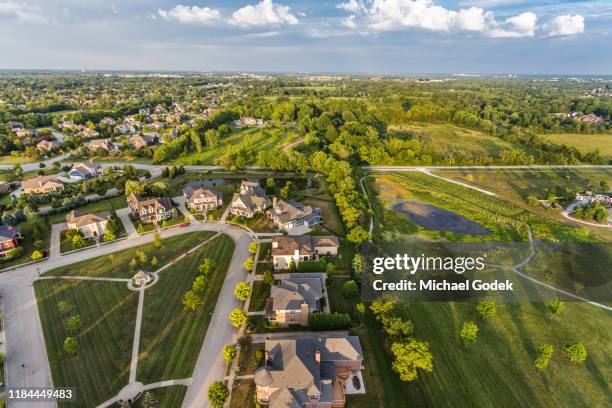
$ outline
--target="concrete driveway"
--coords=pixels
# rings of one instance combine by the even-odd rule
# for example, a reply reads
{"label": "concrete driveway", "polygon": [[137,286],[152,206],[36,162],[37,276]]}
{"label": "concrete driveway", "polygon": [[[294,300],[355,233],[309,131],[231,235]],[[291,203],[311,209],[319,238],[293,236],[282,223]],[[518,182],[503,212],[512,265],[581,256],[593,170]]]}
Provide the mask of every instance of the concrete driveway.
{"label": "concrete driveway", "polygon": [[66,230],[68,225],[64,222],[65,223],[53,224],[52,227],[50,245],[50,252],[49,259],[53,259],[57,258],[61,256],[60,244],[61,240],[61,231]]}
{"label": "concrete driveway", "polygon": [[139,235],[134,226],[130,218],[131,213],[128,207],[116,210],[116,214],[121,221],[124,227],[129,238],[139,237]]}

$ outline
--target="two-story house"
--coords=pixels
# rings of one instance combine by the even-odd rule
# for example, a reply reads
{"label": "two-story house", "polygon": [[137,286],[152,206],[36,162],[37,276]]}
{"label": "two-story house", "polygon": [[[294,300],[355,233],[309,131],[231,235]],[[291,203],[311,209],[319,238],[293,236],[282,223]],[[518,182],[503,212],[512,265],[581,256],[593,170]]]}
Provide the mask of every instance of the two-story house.
{"label": "two-story house", "polygon": [[187,207],[197,212],[206,212],[217,208],[223,205],[222,194],[219,192],[203,188],[193,188],[188,186],[183,189],[183,194],[187,201]]}
{"label": "two-story house", "polygon": [[308,325],[309,314],[321,311],[321,299],[323,298],[325,289],[325,279],[323,274],[319,273],[311,273],[306,276],[299,276],[302,274],[292,274],[286,279],[281,279],[278,284],[271,287],[271,292],[266,304],[265,316],[270,321],[282,326],[294,324],[306,326]]}
{"label": "two-story house", "polygon": [[56,192],[64,190],[64,186],[59,180],[58,175],[42,175],[29,179],[23,180],[22,183],[24,194],[40,194]]}
{"label": "two-story house", "polygon": [[139,219],[144,223],[154,223],[156,224],[173,217],[174,213],[174,208],[171,199],[166,197],[146,198],[141,198],[132,193],[127,198],[128,205],[132,214],[135,218]]}
{"label": "two-story house", "polygon": [[20,246],[21,240],[20,230],[18,226],[4,225],[0,225],[0,258],[6,256],[9,251],[19,246]]}
{"label": "two-story house", "polygon": [[71,169],[68,173],[68,175],[71,179],[78,180],[83,180],[95,177],[102,173],[102,166],[98,163],[94,162],[93,159],[85,162],[73,164]]}
{"label": "two-story house", "polygon": [[286,200],[288,201],[273,199],[272,206],[267,212],[268,216],[273,222],[277,228],[288,231],[297,226],[306,226],[306,227],[318,224],[322,222],[321,212],[320,208],[313,207],[308,205],[304,205],[294,200]]}
{"label": "two-story house", "polygon": [[92,238],[104,236],[107,230],[107,224],[111,217],[110,213],[106,211],[96,213],[80,215],[75,209],[66,216],[66,221],[68,229],[77,230],[82,233],[85,238]]}
{"label": "two-story house", "polygon": [[339,242],[337,237],[333,236],[311,236],[307,235],[299,236],[280,236],[272,238],[272,247],[271,254],[275,270],[283,270],[288,268],[292,263],[298,266],[301,261],[305,261],[316,260],[323,256],[333,256],[337,255],[339,247]]}

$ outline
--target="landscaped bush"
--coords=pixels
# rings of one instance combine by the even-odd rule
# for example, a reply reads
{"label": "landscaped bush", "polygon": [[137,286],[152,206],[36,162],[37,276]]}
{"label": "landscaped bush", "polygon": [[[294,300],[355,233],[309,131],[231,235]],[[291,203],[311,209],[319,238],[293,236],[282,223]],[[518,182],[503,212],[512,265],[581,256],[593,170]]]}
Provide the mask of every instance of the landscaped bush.
{"label": "landscaped bush", "polygon": [[314,261],[301,261],[298,265],[297,270],[300,272],[321,272],[326,270],[326,266],[327,264],[325,260],[321,259],[322,260]]}
{"label": "landscaped bush", "polygon": [[309,326],[310,330],[316,331],[337,330],[344,330],[350,328],[351,324],[351,318],[349,314],[341,313],[314,313],[309,316]]}

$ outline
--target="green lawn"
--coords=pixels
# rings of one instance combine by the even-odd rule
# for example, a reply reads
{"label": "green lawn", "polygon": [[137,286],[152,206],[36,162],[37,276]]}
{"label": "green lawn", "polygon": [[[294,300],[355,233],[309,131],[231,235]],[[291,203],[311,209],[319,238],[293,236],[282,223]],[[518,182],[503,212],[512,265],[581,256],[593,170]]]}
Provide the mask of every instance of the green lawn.
{"label": "green lawn", "polygon": [[80,248],[74,248],[72,244],[72,241],[67,238],[66,235],[67,231],[62,231],[60,234],[60,252],[62,253],[66,253],[66,252],[78,249],[83,249],[87,248],[96,244],[95,240],[91,238],[87,239],[85,239],[86,244],[84,247]]}
{"label": "green lawn", "polygon": [[211,165],[218,164],[217,160],[224,155],[230,146],[236,146],[244,143],[246,147],[253,150],[256,155],[258,151],[264,151],[282,147],[293,142],[298,136],[291,131],[280,129],[271,129],[246,128],[233,131],[231,134],[221,137],[218,146],[212,149],[207,149],[199,153],[195,152],[172,161],[174,165]]}
{"label": "green lawn", "polygon": [[[78,212],[82,214],[97,213],[95,212],[107,211],[112,213],[119,209],[127,207],[127,203],[124,196],[118,196],[88,204],[84,206],[77,209]],[[50,224],[55,224],[65,222],[68,212],[63,212],[61,213],[55,214],[48,217]]]}
{"label": "green lawn", "polygon": [[92,276],[126,278],[131,278],[135,272],[131,270],[128,265],[129,261],[133,258],[137,250],[142,250],[148,257],[149,262],[153,255],[158,259],[159,265],[163,265],[177,256],[200,243],[205,241],[214,235],[214,232],[194,232],[175,236],[162,240],[162,248],[157,248],[151,243],[117,252],[69,265],[54,269],[45,273],[45,276],[74,275],[75,276]]}
{"label": "green lawn", "polygon": [[36,161],[27,157],[19,156],[0,156],[0,165],[11,165],[16,164],[31,163]]}
{"label": "green lawn", "polygon": [[270,295],[270,286],[262,281],[255,281],[253,285],[253,292],[251,296],[251,300],[249,306],[249,311],[260,311],[265,309],[266,303]]}
{"label": "green lawn", "polygon": [[[132,342],[137,306],[137,293],[129,291],[124,283],[53,280],[39,280],[34,284],[53,381],[55,387],[75,387],[78,406],[93,407],[115,395],[128,381]],[[68,301],[75,307],[74,313],[80,315],[83,321],[83,327],[78,335],[79,353],[75,356],[67,355],[63,350],[63,343],[68,334],[64,325],[65,317],[59,312],[57,304],[61,301]],[[60,406],[70,407],[75,404],[60,402]]]}
{"label": "green lawn", "polygon": [[256,404],[254,399],[255,391],[255,385],[253,380],[236,380],[234,383],[234,387],[231,394],[230,408],[255,408]]}
{"label": "green lawn", "polygon": [[259,350],[263,358],[264,344],[262,343],[248,343],[250,344],[241,347],[240,352],[239,358],[236,365],[238,375],[249,375],[254,374],[257,369],[262,365],[263,361],[258,361],[256,355]]}
{"label": "green lawn", "polygon": [[594,152],[597,148],[604,157],[612,157],[612,134],[583,134],[561,133],[559,134],[545,134],[539,135],[544,138],[544,139],[556,144],[563,144],[575,148],[582,153]]}
{"label": "green lawn", "polygon": [[[159,403],[158,407],[179,408],[183,399],[187,392],[187,387],[179,385],[174,385],[155,389],[148,391],[154,394],[157,399]],[[146,408],[142,406],[142,398],[140,398],[134,408]]]}
{"label": "green lawn", "polygon": [[349,277],[333,277],[327,279],[326,285],[330,302],[330,307],[332,312],[347,313],[352,315],[355,311],[355,305],[360,302],[359,297],[352,299],[346,298],[342,293],[342,288],[343,284],[352,279]]}
{"label": "green lawn", "polygon": [[[203,341],[230,261],[234,250],[234,243],[228,236],[222,235],[162,272],[158,283],[146,291],[137,379],[145,384],[165,380],[190,377]],[[205,297],[206,303],[195,312],[186,311],[182,303],[183,294],[190,289],[193,281],[198,274],[198,267],[205,258],[213,258],[217,264],[216,272],[210,278],[210,284]]]}
{"label": "green lawn", "polygon": [[[6,268],[18,266],[18,265],[32,261],[31,256],[36,249],[32,238],[30,225],[26,222],[19,223],[20,232],[22,237],[21,244],[24,250],[24,255],[9,261],[4,261],[0,263],[0,268]],[[41,246],[41,250],[46,258],[48,255],[50,244],[50,226],[43,230],[43,234]]]}
{"label": "green lawn", "polygon": [[275,232],[276,228],[271,220],[267,218],[266,214],[257,214],[252,218],[240,218],[241,222],[239,223],[246,226],[255,232]]}

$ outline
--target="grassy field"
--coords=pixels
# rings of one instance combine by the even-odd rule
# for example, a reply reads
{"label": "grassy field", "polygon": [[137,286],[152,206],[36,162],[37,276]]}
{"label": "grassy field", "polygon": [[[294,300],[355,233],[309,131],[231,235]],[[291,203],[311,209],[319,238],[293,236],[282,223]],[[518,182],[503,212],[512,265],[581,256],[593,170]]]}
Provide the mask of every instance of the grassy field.
{"label": "grassy field", "polygon": [[[551,190],[558,186],[576,191],[583,191],[593,187],[597,189],[601,181],[605,181],[612,186],[612,171],[603,168],[593,169],[583,169],[557,168],[559,169],[517,170],[471,170],[467,169],[462,171],[438,170],[434,172],[441,176],[483,188],[493,192],[503,199],[520,208],[524,209],[560,223],[569,223],[559,213],[559,211],[549,210],[539,207],[528,206],[527,197],[533,195],[540,197],[544,196],[545,189]],[[581,225],[582,228],[599,237],[608,240],[612,240],[612,232],[607,229]]]}
{"label": "grassy field", "polygon": [[[190,377],[207,330],[234,248],[233,242],[227,235],[222,235],[162,272],[158,283],[146,292],[142,325],[140,352],[137,379],[145,384],[165,380]],[[186,311],[182,303],[183,294],[190,289],[193,281],[198,274],[198,267],[205,258],[213,258],[217,264],[216,272],[210,278],[204,305],[194,313]]]}
{"label": "grassy field", "polygon": [[286,130],[272,129],[246,128],[244,129],[239,129],[226,136],[222,137],[218,146],[212,149],[207,149],[199,153],[194,153],[186,155],[174,160],[172,164],[179,165],[211,165],[218,164],[217,160],[226,153],[227,149],[231,146],[237,146],[244,143],[247,148],[251,149],[255,152],[270,150],[276,148],[281,149],[285,146],[293,142],[297,137],[293,132]]}
{"label": "grassy field", "polygon": [[60,252],[63,253],[74,250],[87,248],[96,244],[96,241],[92,238],[85,239],[85,244],[86,245],[81,248],[74,248],[72,244],[72,241],[68,239],[66,235],[67,231],[62,231],[60,234]]}
{"label": "grassy field", "polygon": [[582,134],[562,133],[560,134],[544,134],[540,135],[545,139],[556,144],[563,144],[575,148],[582,153],[594,152],[597,148],[604,157],[612,157],[612,134]]}
{"label": "grassy field", "polygon": [[523,150],[523,148],[512,144],[498,138],[478,131],[466,129],[450,124],[434,124],[424,123],[422,124],[411,124],[393,125],[389,127],[391,131],[408,132],[415,138],[429,143],[434,153],[445,156],[449,154],[457,154],[469,156],[476,154],[500,159],[502,152],[517,151]]}
{"label": "grassy field", "polygon": [[[151,390],[152,391],[148,391],[154,394],[157,399],[159,403],[158,407],[179,408],[181,404],[180,401],[182,401],[187,391],[187,387],[179,385],[174,385],[172,386],[168,386]],[[142,398],[138,400],[134,408],[145,408],[142,404]]]}
{"label": "grassy field", "polygon": [[157,257],[160,265],[163,265],[183,252],[195,246],[199,243],[205,241],[215,234],[212,232],[194,232],[163,239],[161,248],[155,248],[152,243],[143,245],[91,259],[77,263],[57,268],[45,273],[45,276],[73,275],[78,276],[91,276],[125,278],[131,278],[135,272],[131,270],[128,266],[129,261],[133,258],[137,250],[142,250],[150,259],[153,255]]}
{"label": "grassy field", "polygon": [[[53,381],[56,387],[75,387],[78,406],[93,407],[116,394],[128,381],[132,342],[137,306],[137,293],[129,291],[124,283],[53,280],[39,280],[34,284]],[[63,350],[64,339],[69,335],[64,324],[65,318],[59,311],[57,305],[59,301],[68,301],[75,307],[74,313],[80,315],[83,321],[83,327],[78,335],[79,353],[75,356],[67,355]],[[73,403],[63,403],[59,406],[73,407]]]}
{"label": "grassy field", "polygon": [[36,161],[27,157],[19,156],[0,156],[0,165],[10,165],[17,164],[30,163]]}

